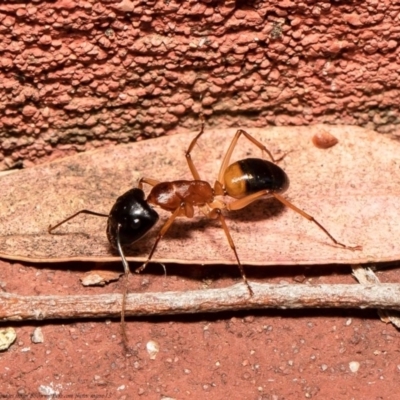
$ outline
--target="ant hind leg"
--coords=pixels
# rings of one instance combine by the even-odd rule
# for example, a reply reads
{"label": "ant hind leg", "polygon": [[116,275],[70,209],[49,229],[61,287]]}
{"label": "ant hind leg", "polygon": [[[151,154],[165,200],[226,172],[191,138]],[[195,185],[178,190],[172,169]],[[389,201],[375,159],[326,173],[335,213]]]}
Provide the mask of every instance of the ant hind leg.
{"label": "ant hind leg", "polygon": [[350,246],[342,243],[338,241],[330,234],[328,230],[313,217],[291,203],[282,196],[276,193],[272,193],[273,196],[279,201],[286,206],[299,214],[311,222],[312,222],[322,230],[335,244],[349,250],[362,250],[362,246]]}

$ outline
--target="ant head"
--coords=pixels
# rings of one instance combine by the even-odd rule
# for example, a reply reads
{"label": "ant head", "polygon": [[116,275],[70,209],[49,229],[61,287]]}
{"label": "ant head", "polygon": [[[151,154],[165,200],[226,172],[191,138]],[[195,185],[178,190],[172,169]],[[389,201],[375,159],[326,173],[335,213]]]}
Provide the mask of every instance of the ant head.
{"label": "ant head", "polygon": [[116,201],[110,212],[107,225],[107,236],[109,241],[112,246],[117,248],[117,230],[119,225],[119,239],[121,246],[134,243],[142,237],[155,225],[159,218],[157,212],[146,202],[144,192],[140,189],[134,188],[121,195]]}

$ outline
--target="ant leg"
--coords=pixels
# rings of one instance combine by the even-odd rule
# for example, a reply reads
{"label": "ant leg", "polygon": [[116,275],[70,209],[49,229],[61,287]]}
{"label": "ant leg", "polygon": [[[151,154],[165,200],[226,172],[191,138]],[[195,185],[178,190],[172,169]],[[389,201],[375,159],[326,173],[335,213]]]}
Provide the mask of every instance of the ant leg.
{"label": "ant leg", "polygon": [[188,165],[194,179],[195,180],[201,180],[198,172],[196,167],[195,166],[191,157],[191,153],[198,140],[203,133],[204,132],[204,128],[205,122],[204,117],[201,113],[200,119],[201,117],[201,127],[200,131],[192,141],[189,146],[185,154]]}
{"label": "ant leg", "polygon": [[143,190],[143,184],[145,183],[153,187],[160,183],[159,181],[151,178],[146,178],[144,177],[140,179],[138,183],[138,188],[142,190]]}
{"label": "ant leg", "polygon": [[239,210],[244,208],[258,199],[262,197],[266,196],[270,197],[272,195],[270,191],[268,190],[261,190],[263,191],[256,192],[239,199],[226,204],[226,209],[230,211],[232,211]]}
{"label": "ant leg", "polygon": [[284,205],[290,208],[318,226],[335,244],[347,249],[354,250],[361,250],[363,246],[349,246],[342,243],[338,241],[330,234],[328,230],[313,217],[297,207],[290,202],[282,196],[276,193],[272,193],[266,190],[264,190],[252,194],[245,197],[229,203],[226,207],[229,211],[242,209],[251,203],[260,198],[266,195],[272,196],[282,203]]}
{"label": "ant leg", "polygon": [[289,208],[290,208],[305,218],[314,223],[332,240],[335,244],[347,249],[354,250],[362,250],[362,246],[349,246],[342,243],[338,241],[330,234],[328,230],[313,217],[297,207],[280,195],[276,193],[272,193],[272,194],[276,199]]}
{"label": "ant leg", "polygon": [[97,216],[104,217],[108,218],[109,216],[110,215],[96,212],[89,210],[84,209],[79,211],[63,220],[55,225],[51,226],[51,224],[48,228],[48,233],[52,233],[52,231],[68,221],[74,218],[80,214],[87,214]]}
{"label": "ant leg", "polygon": [[223,180],[225,171],[228,166],[233,152],[241,135],[244,135],[247,139],[261,150],[267,153],[271,160],[275,163],[283,158],[275,159],[270,151],[260,142],[244,130],[238,129],[225,155],[219,171],[217,182],[223,186]]}
{"label": "ant leg", "polygon": [[221,209],[217,208],[214,209],[213,208],[209,214],[210,219],[211,218],[218,218],[221,224],[230,246],[234,253],[238,266],[240,272],[243,280],[249,292],[250,296],[251,296],[255,295],[247,279],[243,266],[240,261],[239,257],[237,253],[236,247],[234,243],[225,220],[225,219],[222,214]]}
{"label": "ant leg", "polygon": [[165,223],[161,229],[151,250],[149,255],[147,259],[141,267],[137,268],[135,272],[138,273],[142,272],[146,267],[150,261],[154,253],[159,242],[171,226],[177,217],[185,213],[186,204],[183,202],[172,214]]}

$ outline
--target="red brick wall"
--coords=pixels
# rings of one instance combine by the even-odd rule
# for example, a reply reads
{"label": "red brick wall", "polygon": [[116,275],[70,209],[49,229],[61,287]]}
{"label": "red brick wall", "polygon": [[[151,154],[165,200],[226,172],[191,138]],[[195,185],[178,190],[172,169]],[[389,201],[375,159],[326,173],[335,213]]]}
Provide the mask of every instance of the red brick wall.
{"label": "red brick wall", "polygon": [[321,122],[367,126],[382,131],[395,131],[399,118],[399,72],[400,2],[379,0],[359,1],[254,0],[152,1],[76,1],[70,0],[48,1],[32,0],[26,5],[19,3],[0,4],[0,169],[8,168],[20,160],[34,161],[59,149],[78,151],[112,142],[125,142],[140,138],[162,135],[186,129],[197,129],[199,112],[206,114],[209,124],[253,126],[314,124]]}

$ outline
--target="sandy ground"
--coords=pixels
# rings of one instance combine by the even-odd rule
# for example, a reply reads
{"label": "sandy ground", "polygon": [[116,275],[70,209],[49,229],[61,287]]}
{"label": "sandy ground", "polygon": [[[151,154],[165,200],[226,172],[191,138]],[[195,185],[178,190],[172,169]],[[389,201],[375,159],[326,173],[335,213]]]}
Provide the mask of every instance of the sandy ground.
{"label": "sandy ground", "polygon": [[[332,399],[396,399],[400,367],[398,356],[399,333],[395,328],[380,321],[375,311],[345,310],[261,311],[149,318],[128,318],[127,329],[130,350],[125,352],[118,320],[74,320],[10,323],[1,323],[2,327],[13,326],[17,333],[17,340],[8,350],[0,353],[1,398],[54,398],[166,399],[294,399],[309,398]],[[87,271],[94,268],[94,263],[77,263],[46,265],[31,265],[1,261],[1,289],[6,292],[28,295],[122,293],[123,280],[104,287],[83,287],[78,279]],[[238,272],[232,267],[205,267],[168,265],[168,276],[164,277],[161,266],[152,264],[145,275],[131,277],[129,291],[134,292],[178,290],[187,290],[205,287],[225,287],[240,280]],[[326,267],[322,270],[316,267],[303,267],[281,270],[274,268],[250,268],[247,273],[251,281],[278,283],[354,283],[349,267]],[[400,281],[392,265],[377,274],[383,283]],[[35,344],[31,338],[36,328],[41,328],[44,342]],[[149,341],[155,341],[159,349],[154,360],[147,349]],[[117,263],[106,266],[117,270],[121,266]]]}

